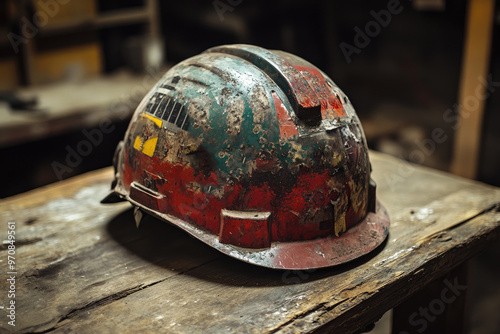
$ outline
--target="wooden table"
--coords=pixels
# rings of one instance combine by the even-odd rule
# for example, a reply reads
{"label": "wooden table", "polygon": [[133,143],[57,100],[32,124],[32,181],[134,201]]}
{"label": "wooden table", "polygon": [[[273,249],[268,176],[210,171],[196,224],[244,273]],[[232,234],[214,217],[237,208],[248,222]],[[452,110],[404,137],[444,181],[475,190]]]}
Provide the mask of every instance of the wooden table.
{"label": "wooden table", "polygon": [[[9,326],[1,310],[1,330],[24,332],[129,333],[141,332],[234,333],[355,332],[378,319],[381,315],[430,283],[438,280],[500,237],[500,189],[407,163],[379,153],[371,152],[375,180],[378,184],[378,195],[389,211],[392,224],[388,241],[374,253],[348,264],[328,269],[295,272],[266,269],[240,262],[221,254],[170,225],[150,218],[137,231],[130,204],[102,205],[98,202],[108,191],[112,176],[112,169],[100,170],[0,201],[0,235],[5,241],[9,226],[15,226],[15,327]],[[4,243],[0,254],[0,305],[9,306],[7,273],[8,245]],[[447,283],[454,284],[452,276]]]}

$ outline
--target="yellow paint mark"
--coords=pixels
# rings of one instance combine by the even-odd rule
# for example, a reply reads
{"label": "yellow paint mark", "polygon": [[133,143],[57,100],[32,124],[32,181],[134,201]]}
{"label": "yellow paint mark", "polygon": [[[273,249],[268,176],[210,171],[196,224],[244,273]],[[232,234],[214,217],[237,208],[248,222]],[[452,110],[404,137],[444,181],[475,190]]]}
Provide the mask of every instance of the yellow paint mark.
{"label": "yellow paint mark", "polygon": [[353,208],[354,212],[358,212],[364,203],[366,203],[366,198],[365,200],[364,195],[367,196],[367,191],[364,190],[366,189],[360,189],[360,187],[353,181],[355,180],[350,180],[349,183],[349,187],[351,191],[351,204]]}
{"label": "yellow paint mark", "polygon": [[188,155],[189,154],[197,151],[198,147],[197,145],[193,144],[191,145],[185,146],[184,149],[184,154]]}
{"label": "yellow paint mark", "polygon": [[334,225],[335,231],[335,235],[338,237],[340,233],[342,233],[346,231],[346,224],[345,217],[345,213],[342,213],[339,218],[335,220],[335,227]]}
{"label": "yellow paint mark", "polygon": [[159,127],[163,126],[162,125],[162,120],[155,117],[151,115],[147,114],[143,114],[143,117],[149,118],[151,120]]}
{"label": "yellow paint mark", "polygon": [[347,201],[348,203],[347,197],[345,193],[343,193],[339,199],[335,202],[331,202],[334,206],[334,210],[335,214],[334,215],[335,223],[334,228],[334,232],[337,237],[342,233],[346,231],[346,213]]}
{"label": "yellow paint mark", "polygon": [[334,166],[338,166],[342,161],[342,155],[340,154],[336,154],[334,158],[333,163],[332,165]]}
{"label": "yellow paint mark", "polygon": [[139,151],[141,151],[142,145],[143,144],[142,141],[139,136],[137,136],[134,143],[134,148]]}
{"label": "yellow paint mark", "polygon": [[147,155],[151,157],[152,157],[155,151],[156,145],[158,138],[159,137],[154,137],[156,138],[152,138],[145,141],[143,145],[143,149],[142,152]]}

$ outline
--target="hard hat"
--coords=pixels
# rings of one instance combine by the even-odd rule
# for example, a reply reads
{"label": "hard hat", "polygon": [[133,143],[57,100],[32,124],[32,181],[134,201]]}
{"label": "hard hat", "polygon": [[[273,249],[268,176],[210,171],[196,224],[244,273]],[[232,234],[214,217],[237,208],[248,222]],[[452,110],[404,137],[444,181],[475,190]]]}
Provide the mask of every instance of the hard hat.
{"label": "hard hat", "polygon": [[228,45],[212,48],[171,68],[141,102],[134,114],[124,139],[117,147],[114,160],[115,174],[111,193],[102,202],[128,200],[135,208],[136,223],[140,222],[145,212],[175,225],[225,254],[247,262],[265,267],[287,269],[307,269],[331,266],[346,262],[370,252],[382,243],[388,234],[389,220],[386,210],[376,200],[374,183],[370,178],[371,169],[366,142],[359,120],[349,99],[328,76],[309,62],[283,51],[272,51],[249,45]]}

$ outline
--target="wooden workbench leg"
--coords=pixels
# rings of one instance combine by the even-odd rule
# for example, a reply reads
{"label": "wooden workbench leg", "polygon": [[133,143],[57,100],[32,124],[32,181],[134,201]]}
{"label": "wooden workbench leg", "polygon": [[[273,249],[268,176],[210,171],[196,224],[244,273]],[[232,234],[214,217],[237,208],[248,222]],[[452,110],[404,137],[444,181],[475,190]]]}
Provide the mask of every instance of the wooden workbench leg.
{"label": "wooden workbench leg", "polygon": [[440,279],[434,281],[429,284],[422,290],[416,293],[393,310],[392,331],[393,334],[433,333],[448,334],[459,334],[465,332],[466,324],[465,307],[467,284],[467,264],[462,264]]}
{"label": "wooden workbench leg", "polygon": [[490,53],[492,32],[494,24],[495,0],[470,0],[467,15],[467,21],[461,80],[459,90],[459,104],[457,117],[453,157],[451,164],[451,172],[458,175],[474,179],[477,175],[481,142],[481,132],[484,109],[486,100],[491,93],[487,84]]}

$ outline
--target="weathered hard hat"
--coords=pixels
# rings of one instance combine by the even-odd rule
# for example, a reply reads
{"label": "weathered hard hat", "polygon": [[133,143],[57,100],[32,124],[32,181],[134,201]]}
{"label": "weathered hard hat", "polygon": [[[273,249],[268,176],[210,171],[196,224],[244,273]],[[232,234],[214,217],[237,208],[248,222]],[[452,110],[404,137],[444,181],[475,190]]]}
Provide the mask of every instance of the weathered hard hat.
{"label": "weathered hard hat", "polygon": [[136,110],[124,139],[117,148],[114,161],[116,174],[111,193],[103,202],[129,200],[136,209],[135,217],[138,224],[144,212],[174,224],[207,244],[232,257],[264,267],[288,269],[308,269],[336,265],[364,255],[382,243],[388,234],[389,220],[386,212],[376,199],[365,138],[360,123],[348,98],[328,76],[313,65],[298,57],[282,51],[271,51],[251,45],[229,45],[212,48],[180,63],[169,70],[143,100]]}

